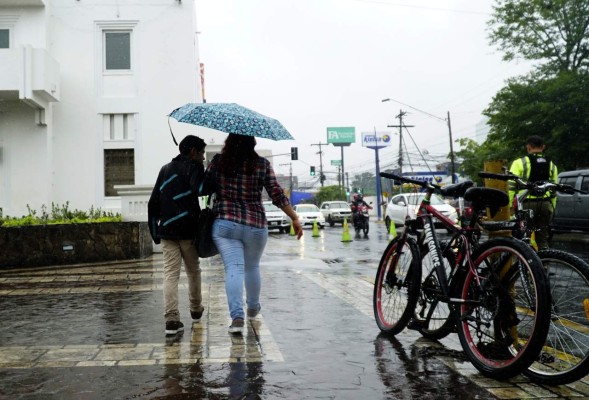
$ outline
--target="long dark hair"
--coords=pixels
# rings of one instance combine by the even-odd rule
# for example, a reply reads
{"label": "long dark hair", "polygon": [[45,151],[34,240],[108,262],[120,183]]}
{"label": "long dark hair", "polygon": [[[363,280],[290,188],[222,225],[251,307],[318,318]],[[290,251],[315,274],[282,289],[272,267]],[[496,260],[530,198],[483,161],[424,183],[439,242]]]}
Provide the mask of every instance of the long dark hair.
{"label": "long dark hair", "polygon": [[222,149],[219,161],[218,170],[225,175],[240,173],[250,174],[254,171],[259,158],[259,156],[254,149],[256,142],[255,137],[233,134],[229,134]]}

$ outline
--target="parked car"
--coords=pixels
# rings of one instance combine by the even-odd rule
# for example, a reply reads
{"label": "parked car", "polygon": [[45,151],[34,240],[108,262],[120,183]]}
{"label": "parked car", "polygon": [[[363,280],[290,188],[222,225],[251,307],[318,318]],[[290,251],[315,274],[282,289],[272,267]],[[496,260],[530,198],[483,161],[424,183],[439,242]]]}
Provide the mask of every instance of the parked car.
{"label": "parked car", "polygon": [[[556,231],[561,230],[589,230],[589,194],[582,194],[578,193],[570,194],[565,194],[557,193],[556,207],[554,212],[552,224],[552,229]],[[569,185],[579,190],[589,192],[589,169],[563,172],[558,175],[558,183]]]}
{"label": "parked car", "polygon": [[323,215],[317,206],[313,204],[298,204],[294,206],[294,210],[297,214],[300,222],[302,226],[310,225],[313,226],[314,222],[317,221],[318,228],[323,229],[325,226],[325,219]]}
{"label": "parked car", "polygon": [[324,217],[326,221],[330,226],[334,226],[336,222],[337,223],[343,223],[344,219],[347,219],[348,222],[351,222],[351,217],[352,213],[350,205],[344,201],[326,201],[321,204],[319,208]]}
{"label": "parked car", "polygon": [[281,233],[289,232],[288,231],[291,221],[289,217],[282,210],[276,206],[270,201],[264,201],[263,204],[265,211],[266,217],[268,224],[268,230],[277,230]]}
{"label": "parked car", "polygon": [[[407,216],[414,219],[416,215],[416,210],[425,195],[424,193],[403,193],[392,197],[387,206],[386,210],[385,223],[388,230],[392,220],[396,225],[403,225]],[[437,195],[432,195],[431,200],[431,205],[438,210],[445,216],[457,222],[457,212],[455,208],[444,201],[444,199]]]}

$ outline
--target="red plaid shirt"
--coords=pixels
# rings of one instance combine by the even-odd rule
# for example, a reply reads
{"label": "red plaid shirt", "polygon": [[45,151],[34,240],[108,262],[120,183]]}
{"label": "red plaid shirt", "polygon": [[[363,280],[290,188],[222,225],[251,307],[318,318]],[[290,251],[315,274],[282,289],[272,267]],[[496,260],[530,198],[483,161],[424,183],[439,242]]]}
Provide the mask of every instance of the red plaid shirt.
{"label": "red plaid shirt", "polygon": [[[227,220],[246,225],[261,228],[268,227],[262,200],[262,190],[265,188],[275,206],[282,207],[290,203],[282,188],[278,183],[270,162],[265,157],[259,157],[254,174],[250,175],[239,174],[227,176],[218,171],[216,180],[217,188],[216,195],[217,199],[213,208],[217,218]],[[215,157],[206,169],[208,175],[220,157]]]}

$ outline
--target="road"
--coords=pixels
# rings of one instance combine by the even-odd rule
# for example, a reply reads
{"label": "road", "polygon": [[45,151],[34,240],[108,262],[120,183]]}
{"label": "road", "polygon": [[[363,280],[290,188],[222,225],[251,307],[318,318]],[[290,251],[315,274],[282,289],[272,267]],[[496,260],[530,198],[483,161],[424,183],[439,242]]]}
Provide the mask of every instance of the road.
{"label": "road", "polygon": [[[247,333],[241,338],[227,334],[229,322],[224,287],[223,269],[219,257],[202,260],[205,313],[201,322],[191,323],[187,308],[186,280],[182,273],[180,289],[181,318],[187,329],[180,335],[165,338],[163,330],[162,279],[161,253],[143,260],[0,271],[0,399],[208,399],[414,399],[484,399],[589,397],[589,382],[585,380],[561,387],[544,387],[532,384],[523,376],[502,382],[484,378],[465,360],[455,334],[438,343],[423,339],[416,332],[407,330],[393,338],[381,335],[374,321],[372,307],[373,278],[380,256],[389,239],[384,224],[372,222],[368,238],[352,236],[353,242],[342,242],[343,231],[341,225],[321,230],[316,238],[308,228],[300,241],[286,234],[271,233],[262,262],[263,283],[261,315],[247,322]],[[570,235],[560,240],[564,245],[575,247],[584,237]]]}

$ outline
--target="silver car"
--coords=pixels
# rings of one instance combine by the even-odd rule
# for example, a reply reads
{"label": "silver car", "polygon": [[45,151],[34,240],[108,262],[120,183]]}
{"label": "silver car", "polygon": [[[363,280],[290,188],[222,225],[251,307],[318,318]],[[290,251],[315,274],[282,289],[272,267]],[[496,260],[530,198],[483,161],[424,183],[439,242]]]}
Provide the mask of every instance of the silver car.
{"label": "silver car", "polygon": [[348,222],[352,222],[351,221],[352,212],[350,206],[347,202],[343,201],[325,201],[320,206],[320,210],[324,217],[327,223],[332,227],[337,223],[343,223],[345,218]]}
{"label": "silver car", "polygon": [[277,230],[281,233],[287,232],[290,226],[291,221],[289,217],[279,208],[273,204],[269,200],[263,203],[265,211],[266,218],[268,223],[268,230]]}

